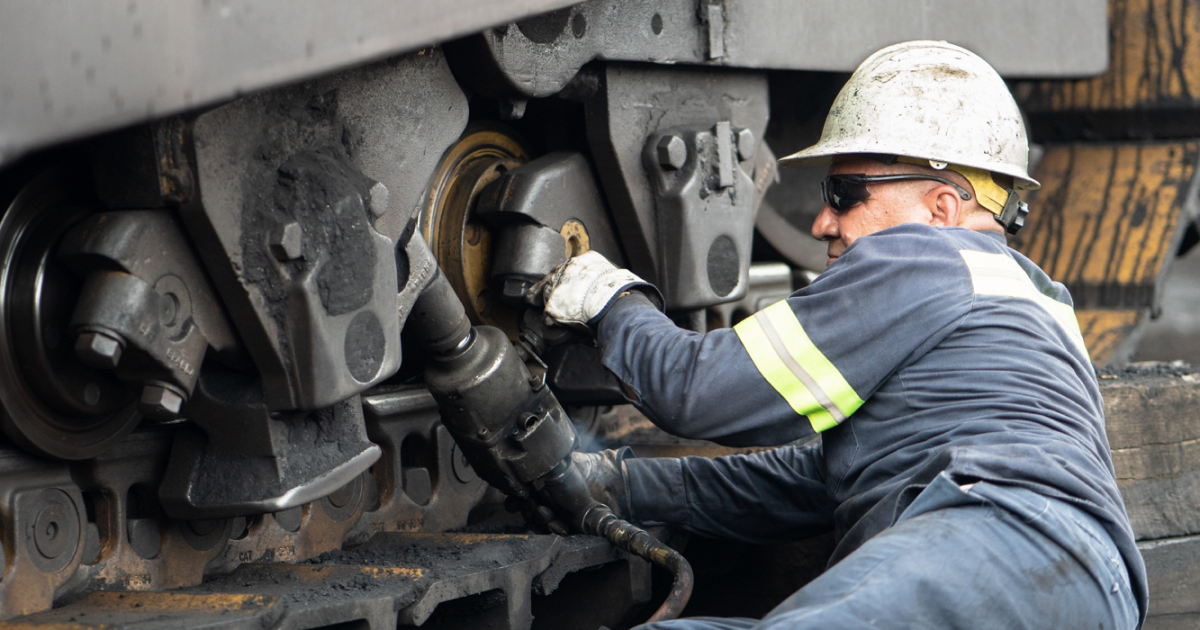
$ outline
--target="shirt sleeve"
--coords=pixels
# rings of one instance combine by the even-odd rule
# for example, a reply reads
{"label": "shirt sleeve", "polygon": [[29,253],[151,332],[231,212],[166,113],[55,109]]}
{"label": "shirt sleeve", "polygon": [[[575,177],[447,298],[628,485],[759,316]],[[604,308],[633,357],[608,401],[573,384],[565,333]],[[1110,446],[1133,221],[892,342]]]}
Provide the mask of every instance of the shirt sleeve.
{"label": "shirt sleeve", "polygon": [[821,442],[799,446],[787,446],[759,453],[709,458],[696,457],[639,459],[625,459],[632,520],[647,525],[668,524],[699,535],[737,540],[754,544],[765,544],[792,541],[815,536],[832,530],[837,503],[830,497],[824,483]]}
{"label": "shirt sleeve", "polygon": [[904,225],[858,239],[815,283],[733,327],[700,334],[680,329],[642,298],[623,298],[599,321],[597,336],[605,365],[637,394],[639,409],[666,431],[679,435],[734,445],[777,445],[836,426],[854,413],[894,371],[922,355],[952,332],[970,310],[974,292],[957,241],[929,226]]}

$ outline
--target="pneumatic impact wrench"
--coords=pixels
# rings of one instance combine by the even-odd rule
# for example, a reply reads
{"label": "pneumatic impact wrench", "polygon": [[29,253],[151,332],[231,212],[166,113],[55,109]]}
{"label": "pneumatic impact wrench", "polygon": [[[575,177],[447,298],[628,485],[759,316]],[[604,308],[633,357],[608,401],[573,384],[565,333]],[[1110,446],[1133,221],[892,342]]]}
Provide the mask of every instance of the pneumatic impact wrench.
{"label": "pneumatic impact wrench", "polygon": [[[425,382],[438,405],[442,420],[470,464],[485,481],[524,504],[548,507],[573,530],[607,538],[613,545],[668,569],[675,576],[671,594],[649,621],[677,618],[691,595],[693,576],[687,560],[643,530],[615,516],[611,510],[590,496],[583,476],[569,458],[577,439],[571,422],[549,388],[533,376],[506,335],[496,327],[472,325],[450,284],[439,268],[419,297],[406,324],[414,327],[431,358],[425,370]],[[418,247],[429,259],[421,262],[434,264],[427,247]]]}

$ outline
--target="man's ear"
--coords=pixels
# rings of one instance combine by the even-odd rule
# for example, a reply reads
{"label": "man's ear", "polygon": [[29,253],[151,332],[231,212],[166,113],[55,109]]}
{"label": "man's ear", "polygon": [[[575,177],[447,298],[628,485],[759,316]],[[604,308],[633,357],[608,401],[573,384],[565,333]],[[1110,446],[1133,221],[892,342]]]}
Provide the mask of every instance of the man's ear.
{"label": "man's ear", "polygon": [[927,198],[931,202],[928,206],[931,213],[930,225],[941,227],[959,226],[965,210],[965,202],[959,195],[958,191],[952,186],[942,185],[931,190]]}

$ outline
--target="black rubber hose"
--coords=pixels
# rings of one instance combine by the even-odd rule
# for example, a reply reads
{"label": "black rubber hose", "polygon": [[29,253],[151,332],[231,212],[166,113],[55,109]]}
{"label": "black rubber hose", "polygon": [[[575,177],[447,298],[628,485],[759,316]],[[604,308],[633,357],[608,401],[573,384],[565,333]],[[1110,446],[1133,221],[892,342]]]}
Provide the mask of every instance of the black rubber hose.
{"label": "black rubber hose", "polygon": [[674,578],[672,589],[663,604],[646,622],[664,621],[677,618],[682,612],[689,600],[693,589],[694,577],[690,564],[680,553],[668,547],[644,530],[615,516],[607,506],[596,504],[584,517],[584,533],[602,536],[618,548],[648,560],[670,571]]}
{"label": "black rubber hose", "polygon": [[616,516],[609,507],[595,500],[591,495],[580,471],[568,457],[545,477],[543,488],[559,509],[570,516],[573,526],[585,534],[603,537],[618,548],[643,558],[670,571],[674,577],[674,585],[665,602],[648,621],[672,620],[681,613],[691,596],[694,578],[690,565],[679,553],[663,544],[648,532]]}

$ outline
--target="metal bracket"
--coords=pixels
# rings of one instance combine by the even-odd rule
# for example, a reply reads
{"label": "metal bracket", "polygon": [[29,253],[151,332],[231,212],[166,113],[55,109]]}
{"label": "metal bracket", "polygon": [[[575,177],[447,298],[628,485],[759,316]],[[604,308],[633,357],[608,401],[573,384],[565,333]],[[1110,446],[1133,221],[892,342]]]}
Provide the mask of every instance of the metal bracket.
{"label": "metal bracket", "polygon": [[[609,64],[599,70],[597,90],[586,102],[588,137],[597,170],[632,271],[661,289],[668,309],[693,309],[739,298],[744,288],[757,192],[752,175],[774,175],[759,156],[769,156],[753,142],[764,135],[768,112],[768,89],[766,75],[759,73]],[[707,278],[709,250],[714,254],[713,271],[723,274],[714,286]],[[714,239],[722,235],[729,237],[714,249]]]}
{"label": "metal bracket", "polygon": [[112,369],[124,381],[143,385],[141,412],[159,420],[174,419],[192,391],[199,376],[201,362],[210,346],[228,359],[236,359],[240,351],[232,329],[181,227],[168,211],[119,211],[96,215],[68,232],[59,250],[60,259],[80,277],[86,278],[69,327],[77,335],[76,352],[81,360],[94,367]]}
{"label": "metal bracket", "polygon": [[[662,273],[657,284],[671,309],[696,309],[739,299],[746,293],[753,228],[755,189],[753,180],[738,164],[733,128],[727,120],[711,126],[689,126],[677,127],[650,134],[642,156],[655,193],[659,248]],[[681,164],[674,152],[679,147],[684,157]]]}
{"label": "metal bracket", "polygon": [[175,519],[208,519],[286,510],[319,499],[350,483],[379,459],[382,450],[368,440],[361,403],[357,396],[325,409],[312,412],[273,413],[268,410],[260,383],[251,377],[216,366],[207,366],[186,411],[196,427],[180,427],[176,432],[169,462],[159,493],[164,510]]}
{"label": "metal bracket", "polygon": [[[199,115],[193,126],[198,195],[179,209],[262,376],[267,404],[272,410],[324,408],[355,395],[395,373],[401,363],[399,303],[396,247],[444,148],[457,139],[466,123],[467,103],[438,49],[362,67],[300,85],[246,97]],[[411,151],[418,144],[429,150]]]}

